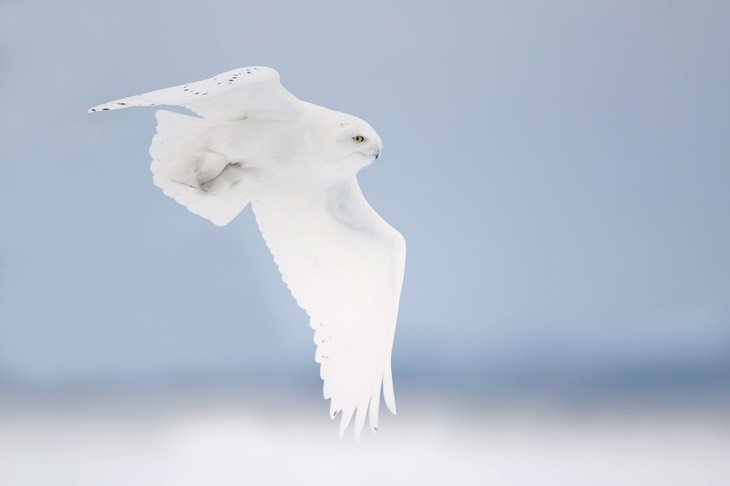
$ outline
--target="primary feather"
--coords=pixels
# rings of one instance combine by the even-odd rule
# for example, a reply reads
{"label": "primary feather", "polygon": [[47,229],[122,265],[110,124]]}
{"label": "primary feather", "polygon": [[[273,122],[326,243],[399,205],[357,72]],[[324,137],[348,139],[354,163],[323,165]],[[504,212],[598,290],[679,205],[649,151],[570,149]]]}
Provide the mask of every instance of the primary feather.
{"label": "primary feather", "polygon": [[113,110],[135,106],[173,105],[187,107],[203,118],[161,110],[157,112],[157,131],[150,148],[154,183],[177,202],[217,225],[226,225],[251,202],[257,223],[291,293],[310,318],[325,398],[330,399],[331,417],[341,414],[341,435],[354,418],[354,430],[358,439],[367,416],[373,431],[377,428],[381,391],[387,407],[396,413],[391,368],[391,355],[405,262],[405,240],[368,205],[357,182],[356,173],[379,156],[383,144],[371,126],[358,118],[298,100],[281,86],[277,71],[264,67],[249,67],[230,71],[206,80],[124,98],[94,107],[89,112]]}

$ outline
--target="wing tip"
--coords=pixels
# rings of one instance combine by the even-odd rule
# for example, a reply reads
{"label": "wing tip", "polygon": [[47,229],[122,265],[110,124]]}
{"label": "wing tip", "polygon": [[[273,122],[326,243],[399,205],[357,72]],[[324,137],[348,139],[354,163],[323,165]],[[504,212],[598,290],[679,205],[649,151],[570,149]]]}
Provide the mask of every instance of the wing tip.
{"label": "wing tip", "polygon": [[132,107],[158,106],[161,104],[147,101],[140,96],[135,96],[124,99],[112,101],[95,106],[89,109],[88,113],[117,110]]}

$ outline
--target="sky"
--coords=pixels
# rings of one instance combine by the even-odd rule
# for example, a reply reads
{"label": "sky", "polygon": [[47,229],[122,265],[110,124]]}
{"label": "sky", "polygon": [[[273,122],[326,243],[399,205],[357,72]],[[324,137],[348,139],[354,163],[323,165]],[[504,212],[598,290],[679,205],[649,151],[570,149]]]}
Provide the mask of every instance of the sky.
{"label": "sky", "polygon": [[366,196],[375,209],[407,238],[408,257],[393,358],[396,388],[464,383],[487,389],[486,382],[609,387],[618,382],[701,382],[726,391],[730,382],[730,139],[727,135],[730,87],[730,8],[724,1],[428,2],[283,2],[214,1],[203,4],[139,0],[120,2],[4,0],[0,8],[0,222],[0,388],[61,389],[97,383],[146,384],[178,379],[227,380],[300,376],[319,391],[311,328],[285,287],[248,210],[223,229],[191,214],[151,185],[148,148],[155,129],[154,108],[88,115],[87,108],[120,97],[201,79],[241,66],[264,65],[278,69],[284,86],[301,99],[359,116],[374,126],[385,143],[382,157],[358,176]]}

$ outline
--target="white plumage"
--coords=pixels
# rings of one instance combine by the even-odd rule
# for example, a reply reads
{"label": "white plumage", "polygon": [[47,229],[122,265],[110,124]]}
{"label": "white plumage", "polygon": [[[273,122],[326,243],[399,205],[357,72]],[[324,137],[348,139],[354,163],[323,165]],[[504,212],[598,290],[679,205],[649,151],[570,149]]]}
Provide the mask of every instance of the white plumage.
{"label": "white plumage", "polygon": [[246,67],[218,75],[210,79],[125,98],[91,108],[90,112],[120,109],[132,106],[174,105],[187,107],[203,118],[161,110],[157,112],[157,132],[151,143],[153,182],[177,202],[217,225],[226,225],[251,202],[258,225],[287,285],[300,306],[309,313],[326,398],[331,399],[331,416],[341,413],[341,435],[354,417],[355,435],[359,437],[367,415],[374,431],[377,427],[381,390],[387,407],[395,414],[396,410],[391,371],[391,355],[405,262],[405,240],[367,204],[356,179],[357,172],[379,156],[382,146],[379,136],[364,120],[299,100],[284,89],[275,70],[264,67]]}

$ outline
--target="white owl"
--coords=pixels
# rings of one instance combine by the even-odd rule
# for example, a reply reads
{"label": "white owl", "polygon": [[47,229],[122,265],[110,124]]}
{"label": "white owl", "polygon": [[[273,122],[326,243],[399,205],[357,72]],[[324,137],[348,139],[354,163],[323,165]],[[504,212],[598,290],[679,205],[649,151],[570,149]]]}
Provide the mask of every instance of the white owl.
{"label": "white owl", "polygon": [[219,225],[226,225],[251,202],[259,228],[294,298],[310,317],[325,398],[331,399],[331,417],[341,414],[340,436],[354,417],[354,431],[358,440],[367,414],[373,431],[377,429],[381,390],[388,409],[396,413],[391,368],[391,355],[405,264],[405,242],[401,234],[385,222],[367,203],[355,178],[358,171],[379,157],[382,141],[369,124],[355,117],[299,100],[280,85],[278,72],[268,67],[246,67],[223,73],[210,79],[125,98],[91,108],[90,113],[136,106],[173,105],[186,107],[202,117],[190,116],[162,110],[156,112],[157,130],[150,148],[154,184],[189,210]]}

